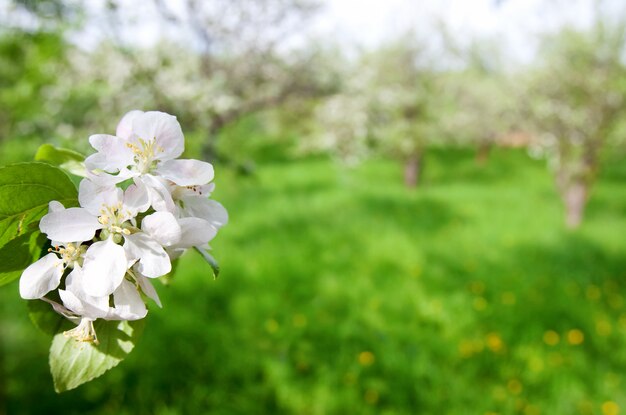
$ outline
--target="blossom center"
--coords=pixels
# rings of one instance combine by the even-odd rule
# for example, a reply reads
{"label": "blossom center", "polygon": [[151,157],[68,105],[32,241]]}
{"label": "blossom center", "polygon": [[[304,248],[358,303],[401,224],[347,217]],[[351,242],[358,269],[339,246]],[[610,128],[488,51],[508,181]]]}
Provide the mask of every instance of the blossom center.
{"label": "blossom center", "polygon": [[63,332],[64,336],[73,338],[81,342],[93,343],[97,346],[99,344],[93,324],[93,320],[86,318],[82,318],[78,326],[73,329]]}
{"label": "blossom center", "polygon": [[156,139],[146,140],[139,138],[133,143],[127,143],[127,147],[133,152],[137,170],[141,173],[144,174],[148,173],[155,168],[159,160],[156,160],[156,156],[164,151],[163,147],[156,144]]}
{"label": "blossom center", "polygon": [[87,248],[88,247],[73,243],[68,243],[63,247],[55,246],[53,250],[52,248],[48,249],[49,252],[53,252],[59,254],[63,263],[72,268],[75,262],[81,262],[82,257],[86,251]]}
{"label": "blossom center", "polygon": [[131,233],[130,230],[124,227],[125,223],[132,215],[128,210],[123,209],[123,204],[120,202],[114,205],[106,205],[101,208],[98,220],[109,233],[129,235]]}

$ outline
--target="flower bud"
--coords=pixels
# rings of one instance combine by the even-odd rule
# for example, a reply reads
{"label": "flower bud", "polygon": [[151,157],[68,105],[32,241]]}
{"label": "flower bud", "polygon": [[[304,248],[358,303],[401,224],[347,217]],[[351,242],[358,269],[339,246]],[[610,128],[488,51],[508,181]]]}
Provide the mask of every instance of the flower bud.
{"label": "flower bud", "polygon": [[123,240],[123,238],[121,234],[117,233],[115,233],[112,238],[115,243],[117,244],[121,244]]}

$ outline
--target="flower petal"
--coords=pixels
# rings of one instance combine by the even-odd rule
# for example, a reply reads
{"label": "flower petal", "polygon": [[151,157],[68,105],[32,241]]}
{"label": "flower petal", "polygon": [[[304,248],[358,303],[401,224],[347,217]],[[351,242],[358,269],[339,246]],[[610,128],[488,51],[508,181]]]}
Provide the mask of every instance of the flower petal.
{"label": "flower petal", "polygon": [[163,177],[181,186],[204,185],[214,179],[214,171],[213,166],[209,163],[198,160],[188,159],[179,159],[162,162],[157,168],[157,173]]}
{"label": "flower petal", "polygon": [[55,253],[49,253],[25,269],[22,274],[19,283],[20,296],[25,299],[37,299],[42,297],[51,291],[58,287],[64,270],[63,261],[57,257]]}
{"label": "flower petal", "polygon": [[131,185],[125,190],[124,195],[124,206],[132,211],[137,212],[144,212],[148,210],[150,206],[150,195],[144,183],[140,180],[135,180],[135,184]]}
{"label": "flower petal", "polygon": [[76,324],[78,324],[80,318],[75,315],[76,314],[61,304],[46,297],[42,297],[41,300],[51,305],[54,311]]}
{"label": "flower petal", "polygon": [[84,289],[86,283],[85,280],[85,274],[82,267],[81,268],[78,264],[67,277],[65,282],[66,290],[71,292],[79,299],[84,302],[88,303],[101,310],[103,313],[107,311],[109,306],[109,296],[107,295],[100,297],[91,296]]}
{"label": "flower petal", "polygon": [[139,110],[132,110],[124,115],[120,121],[116,129],[116,136],[127,140],[132,134],[132,124],[134,119],[138,116],[144,114],[144,112]]}
{"label": "flower petal", "polygon": [[136,280],[143,293],[148,297],[155,301],[157,305],[161,308],[162,304],[160,299],[156,290],[149,279],[137,273],[135,274]]}
{"label": "flower petal", "polygon": [[141,224],[142,230],[147,233],[156,241],[163,246],[170,246],[175,244],[181,240],[181,228],[173,214],[169,212],[161,211],[163,212],[156,212],[144,218]]}
{"label": "flower petal", "polygon": [[218,229],[228,223],[228,214],[225,208],[219,203],[213,200],[204,197],[192,196],[190,197],[186,197],[182,199],[184,207],[183,211],[186,216],[197,217],[208,221]]}
{"label": "flower petal", "polygon": [[[79,298],[76,294],[68,290],[58,289],[59,295],[65,307],[75,313],[83,317],[89,318],[94,320],[98,318],[102,318],[106,316],[108,311],[108,305],[105,309],[101,308],[102,303],[94,304]],[[108,296],[102,298],[108,301]]]}
{"label": "flower petal", "polygon": [[142,181],[145,185],[150,195],[150,202],[152,207],[157,211],[168,211],[174,213],[176,212],[176,208],[169,190],[165,184],[161,180],[163,179],[147,174],[137,179]]}
{"label": "flower petal", "polygon": [[215,183],[209,183],[204,185],[184,186],[178,186],[173,184],[171,190],[172,196],[175,200],[179,200],[186,197],[195,196],[203,196],[207,199],[215,189]]}
{"label": "flower petal", "polygon": [[89,240],[94,237],[96,230],[101,229],[102,225],[98,221],[97,217],[89,213],[86,209],[80,208],[70,208],[63,210],[50,212],[41,219],[39,227],[41,231],[47,235],[50,240],[65,242],[80,242]]}
{"label": "flower petal", "polygon": [[137,320],[143,318],[147,315],[147,308],[135,286],[130,282],[126,280],[123,280],[119,287],[118,287],[113,294],[114,302],[114,308],[110,308],[105,320]]}
{"label": "flower petal", "polygon": [[84,276],[83,288],[86,294],[96,297],[100,297],[112,294],[122,281],[127,270],[127,260],[124,248],[114,243],[111,237],[104,241],[96,242],[90,246],[85,255],[83,268]]}
{"label": "flower petal", "polygon": [[182,230],[182,235],[180,241],[172,247],[177,248],[187,248],[206,245],[209,241],[215,237],[217,230],[211,223],[203,219],[197,218],[190,217],[178,219]]}
{"label": "flower petal", "polygon": [[110,174],[105,172],[99,171],[87,171],[86,178],[87,178],[96,184],[103,187],[113,187],[122,182],[129,179],[139,175],[139,173],[134,171],[129,170],[128,168],[124,168],[115,174]]}
{"label": "flower petal", "polygon": [[61,203],[57,201],[50,201],[49,204],[48,212],[56,212],[60,211],[65,210],[65,208],[62,203]]}
{"label": "flower petal", "polygon": [[123,191],[119,188],[112,186],[104,186],[87,179],[83,179],[79,185],[79,204],[94,216],[100,216],[103,206],[115,206],[121,203],[123,199]]}
{"label": "flower petal", "polygon": [[174,116],[162,112],[154,111],[150,111],[136,116],[132,119],[132,131],[135,137],[148,141],[153,139],[160,152],[156,154],[158,160],[168,160],[176,158],[180,156],[184,150],[184,137],[180,125]]}
{"label": "flower petal", "polygon": [[157,278],[162,276],[171,271],[171,263],[169,257],[163,248],[159,243],[143,232],[139,232],[125,237],[124,250],[125,248],[129,260],[138,259],[138,261],[134,266],[141,274],[149,278]]}
{"label": "flower petal", "polygon": [[85,161],[85,165],[88,170],[94,170],[98,169],[110,172],[117,172],[134,163],[134,154],[131,149],[127,146],[128,142],[124,139],[119,137],[105,134],[97,134],[89,137],[89,141],[93,148],[98,152],[90,156]]}

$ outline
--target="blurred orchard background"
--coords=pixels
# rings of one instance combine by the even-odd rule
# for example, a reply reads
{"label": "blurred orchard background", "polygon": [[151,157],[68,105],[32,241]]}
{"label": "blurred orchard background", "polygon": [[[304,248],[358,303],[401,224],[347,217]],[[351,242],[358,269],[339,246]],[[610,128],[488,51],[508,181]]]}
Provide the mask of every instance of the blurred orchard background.
{"label": "blurred orchard background", "polygon": [[320,0],[170,0],[130,1],[0,0],[0,164],[31,160],[40,144],[49,143],[87,153],[90,133],[113,133],[117,122],[126,111],[156,109],[177,115],[187,138],[186,156],[212,161],[216,169],[216,199],[227,207],[232,219],[212,244],[223,271],[215,282],[193,252],[181,262],[176,274],[158,287],[164,307],[151,309],[143,337],[129,359],[101,378],[60,396],[54,393],[47,363],[49,339],[30,324],[15,282],[0,291],[0,414],[525,414],[626,414],[626,5],[623,0],[396,0],[392,1]]}

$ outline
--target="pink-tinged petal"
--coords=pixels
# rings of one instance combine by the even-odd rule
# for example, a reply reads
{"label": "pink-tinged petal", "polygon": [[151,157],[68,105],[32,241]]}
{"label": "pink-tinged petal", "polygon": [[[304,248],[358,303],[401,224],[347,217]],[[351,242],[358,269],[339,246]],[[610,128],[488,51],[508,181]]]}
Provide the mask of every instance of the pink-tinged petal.
{"label": "pink-tinged petal", "polygon": [[166,161],[160,164],[156,170],[158,174],[180,186],[204,185],[214,179],[214,171],[213,166],[209,163],[198,160],[188,159],[178,159]]}
{"label": "pink-tinged petal", "polygon": [[49,213],[42,218],[40,222],[40,230],[47,235],[50,240],[64,242],[78,242],[87,241],[93,238],[97,230],[103,227],[98,221],[97,217],[89,213],[86,209],[80,208],[70,208],[61,211],[57,211]]}
{"label": "pink-tinged petal", "polygon": [[86,178],[81,181],[79,187],[79,204],[94,216],[99,216],[101,213],[101,209],[105,206],[115,206],[123,202],[123,193],[122,189],[112,186],[103,186]]}
{"label": "pink-tinged petal", "polygon": [[171,271],[171,264],[170,259],[164,249],[160,244],[143,232],[139,232],[125,237],[125,242],[124,247],[129,259],[137,259],[138,261],[134,266],[139,273],[149,278],[157,278],[163,276]]}
{"label": "pink-tinged petal", "polygon": [[103,134],[97,134],[89,137],[89,141],[93,148],[98,152],[90,156],[85,161],[85,165],[88,170],[95,170],[97,169],[109,172],[116,172],[121,170],[134,163],[134,152],[128,147],[128,143],[125,139],[115,136]]}
{"label": "pink-tinged petal", "polygon": [[180,125],[174,116],[161,112],[155,111],[151,111],[135,116],[132,121],[132,131],[135,138],[139,138],[148,142],[154,140],[157,147],[156,160],[170,160],[178,157],[184,152],[184,137]]}
{"label": "pink-tinged petal", "polygon": [[148,210],[150,206],[150,195],[144,183],[140,180],[135,180],[135,184],[131,185],[125,190],[124,195],[124,206],[135,213],[140,212],[144,212]]}
{"label": "pink-tinged petal", "polygon": [[111,237],[104,241],[97,242],[90,246],[85,255],[83,269],[84,275],[83,282],[83,288],[86,294],[96,297],[100,297],[112,294],[117,288],[123,280],[127,270],[127,260],[124,248],[114,243]]}
{"label": "pink-tinged petal", "polygon": [[206,220],[219,229],[220,228],[228,223],[228,214],[225,208],[219,203],[213,200],[202,197],[186,197],[182,199],[184,206],[183,211],[186,216],[197,217]]}
{"label": "pink-tinged petal", "polygon": [[179,242],[181,238],[181,228],[173,214],[169,212],[161,211],[163,212],[156,212],[144,218],[141,225],[142,230],[148,234],[153,239],[163,246],[170,246]]}
{"label": "pink-tinged petal", "polygon": [[216,228],[204,219],[190,217],[188,218],[182,218],[178,220],[182,230],[181,241],[174,246],[176,248],[187,248],[206,245],[210,240],[214,238],[217,232]]}
{"label": "pink-tinged petal", "polygon": [[116,136],[128,140],[132,134],[132,130],[133,120],[138,116],[144,114],[144,112],[139,110],[132,110],[124,115],[120,121],[117,127],[116,132]]}
{"label": "pink-tinged petal", "polygon": [[162,304],[160,299],[156,290],[149,279],[137,273],[135,274],[136,280],[143,293],[148,297],[155,301],[158,306],[162,309]]}
{"label": "pink-tinged petal", "polygon": [[55,253],[49,253],[25,269],[22,274],[19,283],[20,296],[25,299],[37,299],[42,297],[48,293],[58,287],[64,270],[63,261],[57,257]]}
{"label": "pink-tinged petal", "polygon": [[117,288],[113,294],[114,302],[114,308],[110,308],[105,320],[137,320],[143,318],[147,315],[147,308],[135,286],[130,282],[124,279],[118,288]]}

